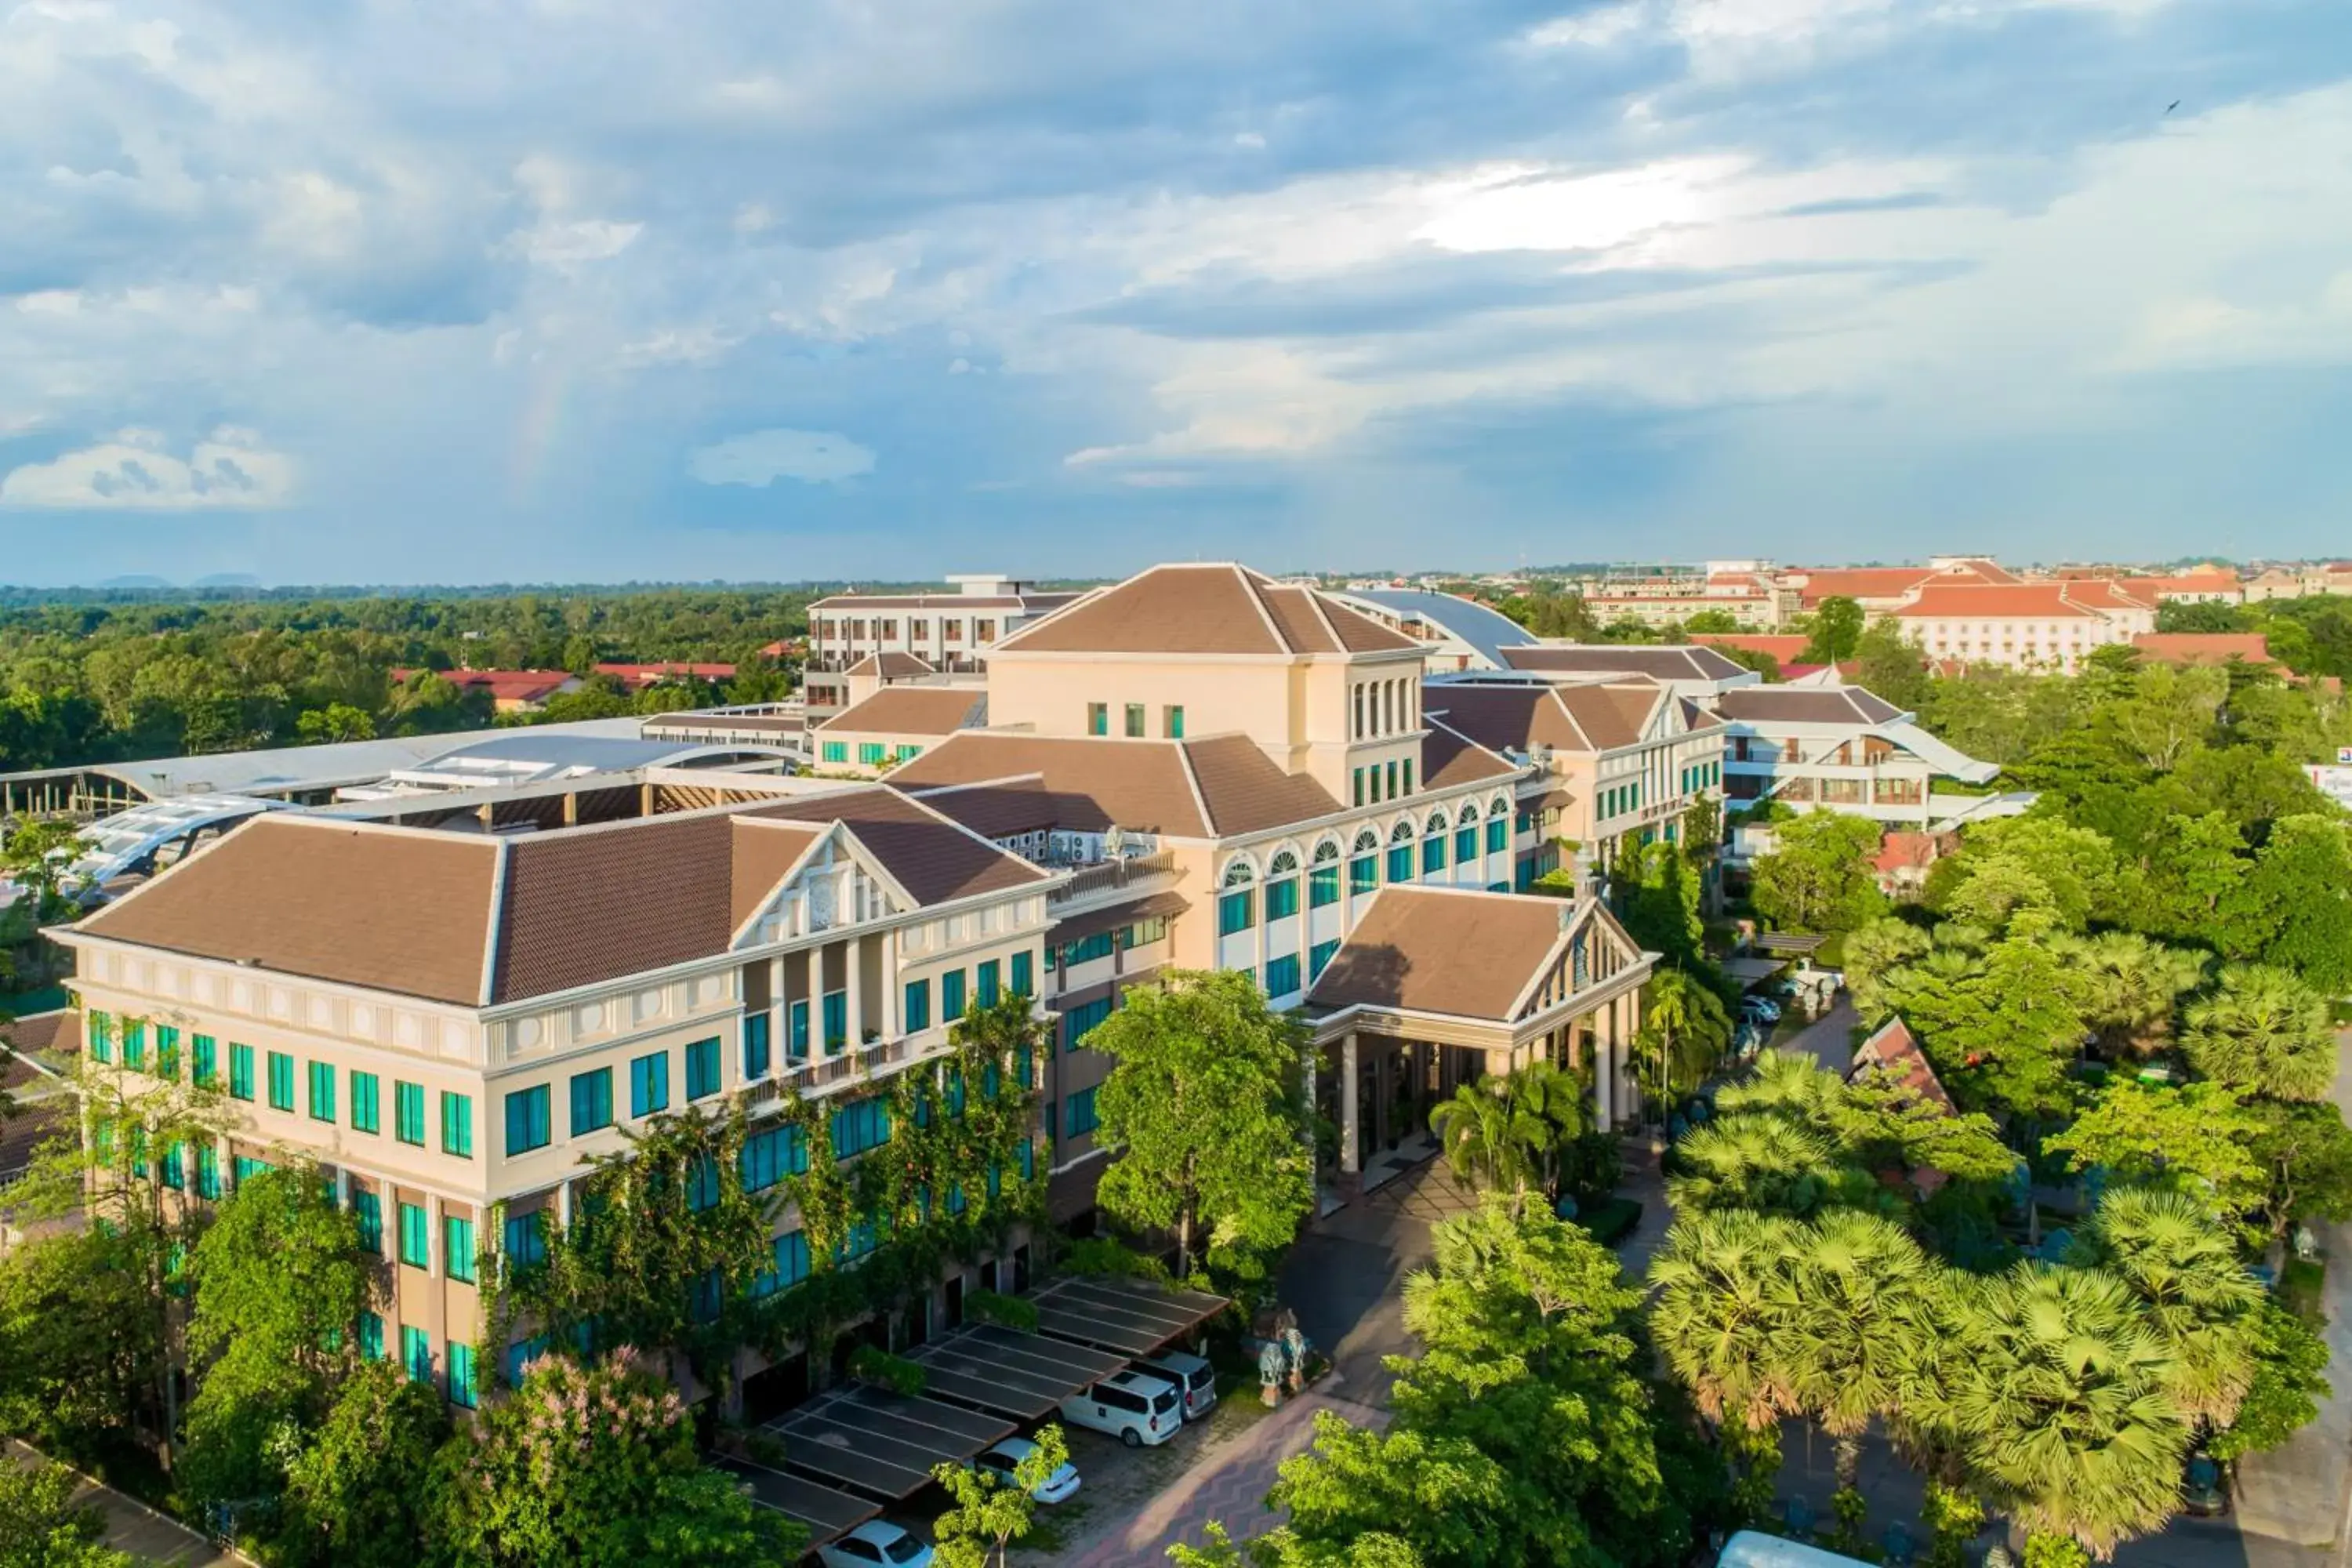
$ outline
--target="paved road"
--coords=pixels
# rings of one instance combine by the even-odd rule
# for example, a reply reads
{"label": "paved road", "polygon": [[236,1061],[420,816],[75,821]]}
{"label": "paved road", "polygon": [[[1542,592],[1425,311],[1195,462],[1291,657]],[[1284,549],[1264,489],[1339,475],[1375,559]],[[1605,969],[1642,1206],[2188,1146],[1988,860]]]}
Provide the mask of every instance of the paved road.
{"label": "paved road", "polygon": [[[98,1506],[106,1521],[105,1543],[146,1561],[183,1568],[249,1568],[247,1558],[215,1548],[207,1539],[123,1494],[85,1479],[76,1493],[77,1500]],[[30,1467],[46,1462],[33,1450],[13,1440],[5,1445],[10,1460]]]}

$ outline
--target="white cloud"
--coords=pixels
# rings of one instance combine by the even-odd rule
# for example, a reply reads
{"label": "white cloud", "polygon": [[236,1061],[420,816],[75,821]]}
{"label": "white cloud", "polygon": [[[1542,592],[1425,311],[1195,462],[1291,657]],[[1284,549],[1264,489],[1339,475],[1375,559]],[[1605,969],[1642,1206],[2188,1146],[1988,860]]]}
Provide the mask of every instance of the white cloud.
{"label": "white cloud", "polygon": [[836,483],[874,471],[876,452],[838,433],[775,427],[741,434],[690,452],[687,472],[702,484],[765,487],[781,478],[807,483]]}
{"label": "white cloud", "polygon": [[225,426],[194,445],[185,459],[173,454],[154,431],[122,430],[110,441],[16,468],[0,480],[0,506],[37,510],[260,510],[284,506],[293,500],[295,468],[292,458],[262,447],[256,432]]}
{"label": "white cloud", "polygon": [[532,261],[546,265],[560,266],[608,259],[629,248],[642,232],[643,225],[603,220],[550,223],[523,237],[524,248]]}

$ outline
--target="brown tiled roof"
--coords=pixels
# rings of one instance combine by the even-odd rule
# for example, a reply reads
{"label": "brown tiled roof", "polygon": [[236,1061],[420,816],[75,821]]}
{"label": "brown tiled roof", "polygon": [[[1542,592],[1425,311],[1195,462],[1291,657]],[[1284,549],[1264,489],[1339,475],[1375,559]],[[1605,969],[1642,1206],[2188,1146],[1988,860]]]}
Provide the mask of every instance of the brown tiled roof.
{"label": "brown tiled roof", "polygon": [[1826,597],[1840,596],[1862,600],[1895,600],[1935,575],[1934,570],[1923,565],[1886,568],[1801,569],[1805,579],[1800,590],[1801,605],[1811,609]]}
{"label": "brown tiled roof", "polygon": [[2142,655],[2164,663],[2195,665],[2225,663],[2233,657],[2257,665],[2272,662],[2264,633],[2142,633],[2134,635],[2133,645]]}
{"label": "brown tiled roof", "polygon": [[819,725],[822,730],[890,734],[946,735],[977,722],[985,710],[985,691],[972,687],[900,686],[886,688]]}
{"label": "brown tiled roof", "polygon": [[915,792],[921,802],[987,838],[999,839],[1051,829],[1060,824],[1060,809],[1055,797],[1045,789],[1042,776],[1031,776],[965,785],[930,787]]}
{"label": "brown tiled roof", "polygon": [[0,1022],[0,1042],[19,1054],[19,1059],[11,1059],[0,1068],[0,1089],[14,1090],[42,1075],[22,1058],[38,1052],[78,1053],[81,1041],[79,1012],[62,1008]]}
{"label": "brown tiled roof", "polygon": [[1565,901],[1531,896],[1398,885],[1383,888],[1309,991],[1308,1005],[1334,1009],[1356,1005],[1449,1015],[1501,1023],[1511,1021],[1514,1005],[1550,961],[1563,935],[1561,920],[1576,907]]}
{"label": "brown tiled roof", "polygon": [[1435,790],[1484,780],[1508,777],[1520,771],[1515,764],[1437,719],[1424,714],[1426,731],[1423,745],[1422,773],[1425,788]]}
{"label": "brown tiled roof", "polygon": [[1735,689],[1726,691],[1717,701],[1717,711],[1726,720],[1748,722],[1785,722],[1872,725],[1894,721],[1901,718],[1901,711],[1865,689],[1854,687],[1801,688],[1782,685]]}
{"label": "brown tiled roof", "polygon": [[816,829],[776,823],[763,818],[738,816],[731,820],[730,931],[739,931],[749,921],[820,837]]}
{"label": "brown tiled roof", "polygon": [[[1102,931],[1153,918],[1173,918],[1190,909],[1190,900],[1171,889],[1056,921],[1048,941],[1055,945],[1076,942]],[[1066,998],[1058,1005],[1068,1005]]]}
{"label": "brown tiled roof", "polygon": [[499,843],[488,839],[425,830],[355,826],[288,814],[268,814],[249,819],[196,854],[80,922],[84,931],[124,942],[233,963],[249,960],[269,970],[470,1005],[479,1001]]}
{"label": "brown tiled roof", "polygon": [[793,822],[841,822],[908,893],[926,905],[1046,881],[1051,874],[998,847],[928,806],[891,788],[879,787],[802,797],[755,809],[753,814]]}
{"label": "brown tiled roof", "polygon": [[1179,744],[1173,742],[1055,737],[969,731],[954,735],[889,773],[892,785],[914,791],[938,786],[1034,779],[1055,805],[1051,825],[1072,831],[1100,832],[1111,826],[1190,837],[1215,837],[1192,790]]}
{"label": "brown tiled roof", "polygon": [[921,658],[901,650],[885,650],[866,655],[843,671],[845,677],[877,677],[886,679],[913,679],[936,673],[934,667]]}
{"label": "brown tiled roof", "polygon": [[1973,618],[2091,618],[2098,612],[2090,606],[2095,601],[2105,607],[2120,607],[2106,603],[2103,596],[2076,581],[1990,585],[1937,580],[1921,588],[1916,599],[1895,609],[1894,615],[1906,619]]}
{"label": "brown tiled roof", "polygon": [[1664,694],[1661,688],[1647,683],[1637,685],[1612,682],[1604,684],[1562,686],[1559,690],[1559,700],[1594,745],[1605,751],[1633,745],[1640,742],[1650,718]]}
{"label": "brown tiled roof", "polygon": [[1413,640],[1311,590],[1277,584],[1254,571],[1231,563],[1159,565],[1019,629],[997,644],[1000,652],[1152,653],[1268,656],[1418,648]]}
{"label": "brown tiled roof", "polygon": [[570,989],[667,966],[723,951],[733,930],[730,903],[719,896],[730,887],[733,827],[725,815],[701,814],[632,820],[608,826],[522,836],[506,842],[509,860],[499,916],[492,1002],[505,1002]]}
{"label": "brown tiled roof", "polygon": [[1528,752],[1538,744],[1570,752],[1592,751],[1597,747],[1559,697],[1560,687],[1533,681],[1522,684],[1432,684],[1424,689],[1424,712],[1489,750]]}
{"label": "brown tiled roof", "polygon": [[1708,647],[1691,645],[1546,645],[1505,647],[1499,651],[1512,668],[1544,673],[1633,674],[1658,679],[1717,680],[1748,675],[1744,668]]}
{"label": "brown tiled roof", "polygon": [[1893,1017],[1855,1049],[1849,1082],[1874,1071],[1885,1073],[1915,1099],[1932,1105],[1947,1114],[1956,1114],[1957,1108],[1914,1037],[1901,1019]]}
{"label": "brown tiled roof", "polygon": [[1213,827],[1219,836],[1243,835],[1334,814],[1341,809],[1338,801],[1310,775],[1286,773],[1251,740],[1239,734],[1186,741],[1181,743]]}
{"label": "brown tiled roof", "polygon": [[1799,660],[1811,641],[1808,636],[1801,634],[1691,634],[1692,644],[1718,648],[1768,655],[1783,666]]}

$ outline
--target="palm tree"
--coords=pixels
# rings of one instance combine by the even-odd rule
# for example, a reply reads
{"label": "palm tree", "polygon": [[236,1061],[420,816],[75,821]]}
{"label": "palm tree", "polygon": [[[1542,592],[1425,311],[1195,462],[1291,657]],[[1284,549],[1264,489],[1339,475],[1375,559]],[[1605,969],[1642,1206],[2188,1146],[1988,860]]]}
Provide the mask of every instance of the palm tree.
{"label": "palm tree", "polygon": [[1846,1192],[1851,1184],[1846,1172],[1833,1159],[1830,1144],[1813,1132],[1773,1115],[1725,1115],[1691,1131],[1675,1145],[1682,1172],[1669,1179],[1669,1198],[1678,1212],[1736,1210],[1767,1211],[1800,1217],[1808,1216]]}
{"label": "palm tree", "polygon": [[2074,1240],[2067,1261],[2077,1266],[2102,1268],[2125,1282],[2144,1304],[2143,1317],[2164,1344],[2173,1362],[2170,1389],[2174,1400],[2189,1418],[2220,1426],[2233,1419],[2255,1371],[2253,1339],[2263,1290],[2240,1262],[2235,1244],[2200,1205],[2185,1194],[2134,1186],[2108,1191],[2091,1222]]}
{"label": "palm tree", "polygon": [[1826,1215],[1815,1226],[1799,1230],[1790,1271],[1778,1281],[1787,1292],[1780,1348],[1796,1403],[1817,1420],[1836,1444],[1835,1471],[1842,1489],[1856,1484],[1862,1435],[1874,1416],[1901,1409],[1931,1341],[1939,1335],[1940,1270],[1903,1228],[1879,1216],[1844,1210]]}
{"label": "palm tree", "polygon": [[1864,1024],[1876,1024],[1889,1013],[1881,982],[1889,972],[1927,955],[1932,943],[1928,933],[1919,927],[1896,916],[1887,916],[1866,923],[1849,934],[1844,945],[1846,984],[1853,1005]]}
{"label": "palm tree", "polygon": [[[1591,1086],[1580,1073],[1539,1058],[1520,1068],[1507,1079],[1509,1093],[1517,1110],[1542,1125],[1539,1142],[1530,1152],[1539,1184],[1547,1194],[1556,1193],[1559,1183],[1562,1148],[1593,1127],[1597,1112]],[[1517,1124],[1533,1128],[1522,1119]]]}
{"label": "palm tree", "polygon": [[2053,942],[2084,983],[2086,1021],[2099,1032],[2107,1055],[2147,1054],[2168,1031],[2180,998],[2203,984],[2205,959],[2194,950],[2173,947],[2134,932],[2111,931],[2087,937],[2061,936]]}
{"label": "palm tree", "polygon": [[1783,1216],[1736,1211],[1687,1215],[1674,1224],[1648,1274],[1656,1291],[1650,1328],[1662,1354],[1707,1419],[1764,1433],[1801,1407],[1781,1353],[1790,1292],[1788,1282],[1800,1228]]}
{"label": "palm tree", "polygon": [[2142,1306],[2124,1281],[2102,1270],[2033,1264],[1998,1277],[1956,1284],[1963,1298],[1954,1320],[1963,1337],[1948,1359],[1945,1418],[1981,1489],[2028,1531],[2071,1537],[2103,1559],[2122,1541],[2162,1526],[2176,1508],[2189,1426],[2169,1392],[2177,1373],[2164,1343],[2144,1322]]}
{"label": "palm tree", "polygon": [[2316,1100],[2326,1097],[2336,1075],[2336,1049],[2326,997],[2285,970],[2257,964],[2230,964],[2223,969],[2214,992],[2192,1001],[2184,1011],[2183,1045],[2195,1071],[2246,1092],[2285,1100]]}
{"label": "palm tree", "polygon": [[1538,1152],[1547,1145],[1549,1130],[1544,1120],[1512,1096],[1508,1079],[1490,1076],[1460,1086],[1452,1099],[1434,1107],[1431,1114],[1431,1127],[1459,1181],[1484,1191],[1511,1191],[1522,1204],[1528,1187],[1539,1178]]}
{"label": "palm tree", "polygon": [[1644,990],[1642,1024],[1634,1043],[1644,1080],[1656,1085],[1662,1103],[1697,1088],[1718,1063],[1733,1032],[1730,1018],[1718,994],[1683,970],[1668,969],[1654,973]]}
{"label": "palm tree", "polygon": [[1758,1113],[1781,1116],[1827,1135],[1835,1127],[1847,1089],[1843,1079],[1809,1053],[1775,1049],[1759,1055],[1748,1078],[1719,1089],[1716,1098],[1717,1110],[1723,1114]]}

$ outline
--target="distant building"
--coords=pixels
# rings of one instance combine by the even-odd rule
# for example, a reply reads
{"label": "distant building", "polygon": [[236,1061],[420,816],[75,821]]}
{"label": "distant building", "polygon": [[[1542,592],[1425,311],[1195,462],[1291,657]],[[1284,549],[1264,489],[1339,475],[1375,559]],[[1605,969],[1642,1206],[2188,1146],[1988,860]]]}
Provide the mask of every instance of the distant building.
{"label": "distant building", "polygon": [[2265,635],[2258,633],[2173,633],[2147,632],[2136,635],[2131,641],[2144,658],[2162,663],[2189,666],[2223,664],[2237,658],[2254,665],[2270,665],[2273,661]]}
{"label": "distant building", "polygon": [[1738,807],[1769,799],[1800,810],[1827,809],[1903,826],[1924,827],[1961,810],[1961,803],[1937,800],[1933,785],[1938,778],[1980,787],[1999,776],[1999,765],[1969,757],[1916,725],[1912,716],[1862,688],[1759,685],[1727,690],[1713,704],[1727,737],[1723,793],[1727,805]]}
{"label": "distant building", "polygon": [[1424,667],[1430,675],[1507,668],[1503,649],[1529,641],[1529,633],[1517,622],[1491,607],[1460,596],[1420,589],[1374,587],[1334,592],[1328,596],[1371,619],[1397,630],[1426,646]]}
{"label": "distant building", "polygon": [[404,681],[419,673],[435,674],[463,690],[488,692],[497,712],[538,712],[551,696],[581,689],[581,679],[568,671],[534,669],[453,669],[424,672],[397,668],[390,672],[394,681]]}
{"label": "distant building", "polygon": [[632,691],[665,682],[695,679],[714,683],[734,679],[738,667],[730,663],[661,662],[657,663],[598,663],[593,667],[597,673],[614,678]]}
{"label": "distant building", "polygon": [[1928,658],[2026,669],[2052,669],[2072,673],[2099,647],[2130,642],[2137,635],[2155,631],[2156,603],[2109,579],[2077,579],[1997,585],[1935,581],[1922,586],[1890,613]]}
{"label": "distant building", "polygon": [[2234,571],[2210,563],[2179,575],[2137,575],[2118,579],[2120,585],[2137,597],[2152,596],[2159,603],[2212,603],[2236,605],[2245,601],[2247,588]]}
{"label": "distant building", "polygon": [[1074,592],[1043,593],[1025,581],[1000,574],[964,574],[947,578],[954,592],[936,594],[835,595],[809,605],[811,637],[803,676],[811,715],[829,715],[856,700],[841,676],[868,657],[901,655],[921,661],[927,674],[977,676],[986,652],[1008,635],[1081,596]]}

